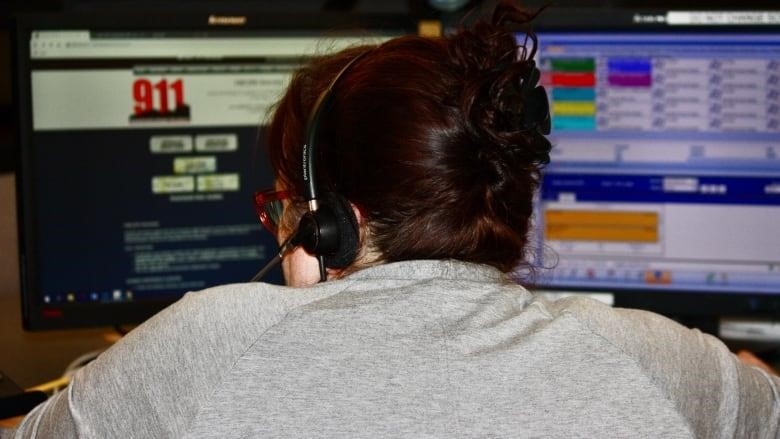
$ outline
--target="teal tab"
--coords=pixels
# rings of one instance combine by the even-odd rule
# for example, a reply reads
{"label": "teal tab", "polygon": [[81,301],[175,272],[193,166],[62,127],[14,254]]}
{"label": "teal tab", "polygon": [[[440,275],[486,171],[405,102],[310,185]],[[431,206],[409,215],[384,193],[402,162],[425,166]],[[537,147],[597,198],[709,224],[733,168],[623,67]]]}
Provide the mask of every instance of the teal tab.
{"label": "teal tab", "polygon": [[594,117],[563,116],[556,116],[552,118],[553,132],[556,130],[579,130],[596,131],[596,121]]}
{"label": "teal tab", "polygon": [[552,98],[556,101],[591,101],[595,100],[596,94],[594,88],[582,87],[557,87],[552,89]]}

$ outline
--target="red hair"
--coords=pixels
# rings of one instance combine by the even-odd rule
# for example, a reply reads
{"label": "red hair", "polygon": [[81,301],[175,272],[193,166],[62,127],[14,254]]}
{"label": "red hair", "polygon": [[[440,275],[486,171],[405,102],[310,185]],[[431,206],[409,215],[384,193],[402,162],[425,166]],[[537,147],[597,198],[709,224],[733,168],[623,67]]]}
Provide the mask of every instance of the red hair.
{"label": "red hair", "polygon": [[306,122],[314,102],[342,67],[360,53],[371,51],[351,67],[335,88],[333,105],[320,124],[317,166],[320,190],[340,193],[360,209],[369,227],[372,244],[385,262],[418,259],[454,259],[492,265],[508,273],[524,261],[533,195],[539,181],[541,168],[549,159],[550,144],[545,138],[522,123],[526,116],[522,87],[535,66],[530,60],[535,49],[535,37],[527,33],[534,45],[528,52],[505,24],[527,22],[533,16],[505,2],[499,5],[490,19],[442,38],[403,36],[376,46],[360,46],[314,60],[296,73],[274,113],[267,136],[269,159],[281,184],[293,193],[302,194],[301,153]]}

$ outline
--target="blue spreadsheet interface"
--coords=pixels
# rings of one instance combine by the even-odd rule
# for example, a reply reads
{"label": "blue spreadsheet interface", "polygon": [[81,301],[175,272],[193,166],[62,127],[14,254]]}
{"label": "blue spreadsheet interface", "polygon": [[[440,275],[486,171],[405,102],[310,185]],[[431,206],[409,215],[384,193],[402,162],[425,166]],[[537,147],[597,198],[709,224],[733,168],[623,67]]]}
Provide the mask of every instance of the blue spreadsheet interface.
{"label": "blue spreadsheet interface", "polygon": [[552,288],[589,288],[750,293],[780,293],[780,68],[780,32],[540,32],[536,58],[551,102],[553,158],[544,174],[535,220],[536,263],[551,269],[541,271],[539,283]]}

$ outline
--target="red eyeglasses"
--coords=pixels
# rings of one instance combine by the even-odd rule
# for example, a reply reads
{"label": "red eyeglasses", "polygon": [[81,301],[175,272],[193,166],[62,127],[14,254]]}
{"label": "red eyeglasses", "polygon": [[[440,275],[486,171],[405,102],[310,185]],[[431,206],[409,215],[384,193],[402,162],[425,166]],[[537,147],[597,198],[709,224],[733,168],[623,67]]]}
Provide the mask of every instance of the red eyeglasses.
{"label": "red eyeglasses", "polygon": [[267,230],[275,236],[284,211],[282,200],[290,199],[292,195],[286,191],[267,190],[254,193],[254,199],[256,211],[260,221]]}

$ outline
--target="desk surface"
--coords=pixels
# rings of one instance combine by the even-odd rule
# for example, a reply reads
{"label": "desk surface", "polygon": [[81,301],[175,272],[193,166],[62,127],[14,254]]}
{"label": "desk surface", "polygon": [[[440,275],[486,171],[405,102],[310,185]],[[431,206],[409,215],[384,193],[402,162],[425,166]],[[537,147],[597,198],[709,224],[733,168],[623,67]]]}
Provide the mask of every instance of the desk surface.
{"label": "desk surface", "polygon": [[2,419],[0,419],[0,428],[4,428],[8,429],[15,428],[21,421],[24,417],[25,416],[19,416],[15,417]]}

